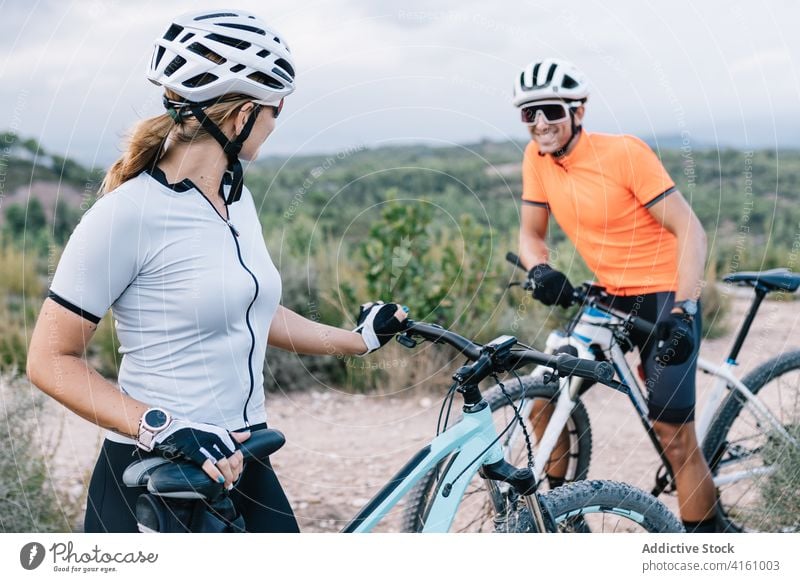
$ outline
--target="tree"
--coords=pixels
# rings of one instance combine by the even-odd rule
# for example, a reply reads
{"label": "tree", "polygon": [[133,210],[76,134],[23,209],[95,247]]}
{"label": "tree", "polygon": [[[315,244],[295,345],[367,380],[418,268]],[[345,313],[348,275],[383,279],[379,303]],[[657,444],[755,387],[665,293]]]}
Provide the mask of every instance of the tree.
{"label": "tree", "polygon": [[79,209],[71,206],[60,198],[56,203],[53,221],[53,238],[55,243],[59,245],[64,245],[81,218],[81,213]]}
{"label": "tree", "polygon": [[30,200],[27,208],[17,203],[9,205],[6,211],[6,217],[4,230],[10,236],[12,240],[21,240],[27,233],[29,237],[33,237],[41,231],[47,226],[47,222],[42,204],[38,199],[34,198]]}

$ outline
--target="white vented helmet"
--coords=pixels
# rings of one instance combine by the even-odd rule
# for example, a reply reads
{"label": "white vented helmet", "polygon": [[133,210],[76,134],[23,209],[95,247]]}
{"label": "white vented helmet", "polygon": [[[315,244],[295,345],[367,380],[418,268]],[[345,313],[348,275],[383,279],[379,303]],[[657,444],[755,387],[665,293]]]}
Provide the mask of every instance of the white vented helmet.
{"label": "white vented helmet", "polygon": [[207,10],[185,14],[174,19],[164,34],[156,40],[147,75],[149,81],[170,89],[189,101],[202,102],[232,93],[245,94],[268,105],[278,105],[281,99],[294,91],[294,66],[288,46],[282,36],[254,14],[238,10]]}
{"label": "white vented helmet", "polygon": [[531,102],[547,99],[578,100],[585,100],[589,94],[587,79],[583,73],[572,64],[563,60],[549,58],[539,61],[535,61],[526,66],[515,78],[513,97],[513,106],[520,107]]}

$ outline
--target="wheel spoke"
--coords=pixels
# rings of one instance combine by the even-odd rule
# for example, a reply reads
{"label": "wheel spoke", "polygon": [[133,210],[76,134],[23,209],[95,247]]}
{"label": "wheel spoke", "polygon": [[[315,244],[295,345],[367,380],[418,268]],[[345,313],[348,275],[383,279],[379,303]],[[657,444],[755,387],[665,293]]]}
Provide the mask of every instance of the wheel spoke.
{"label": "wheel spoke", "polygon": [[706,451],[718,449],[720,443],[726,442],[726,447],[718,464],[714,469],[721,505],[733,527],[750,531],[797,531],[800,524],[800,518],[792,508],[792,498],[800,488],[800,473],[786,463],[798,458],[797,440],[787,439],[786,432],[795,439],[800,437],[797,427],[800,422],[800,351],[785,353],[750,373],[743,381],[785,433],[777,431],[775,425],[756,410],[753,404],[738,393],[723,404],[709,432],[710,439]]}

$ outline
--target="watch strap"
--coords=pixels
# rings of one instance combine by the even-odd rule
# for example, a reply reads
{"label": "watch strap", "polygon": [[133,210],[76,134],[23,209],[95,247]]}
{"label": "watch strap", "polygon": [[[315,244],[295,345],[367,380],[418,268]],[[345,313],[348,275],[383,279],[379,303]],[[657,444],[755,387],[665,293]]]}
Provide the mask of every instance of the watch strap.
{"label": "watch strap", "polygon": [[155,408],[156,409],[165,413],[167,421],[163,426],[157,429],[148,426],[145,421],[145,418],[150,411],[154,410],[154,408],[148,408],[140,417],[137,438],[137,444],[144,450],[148,452],[153,451],[154,445],[155,437],[169,427],[172,422],[172,417],[167,411],[160,408]]}

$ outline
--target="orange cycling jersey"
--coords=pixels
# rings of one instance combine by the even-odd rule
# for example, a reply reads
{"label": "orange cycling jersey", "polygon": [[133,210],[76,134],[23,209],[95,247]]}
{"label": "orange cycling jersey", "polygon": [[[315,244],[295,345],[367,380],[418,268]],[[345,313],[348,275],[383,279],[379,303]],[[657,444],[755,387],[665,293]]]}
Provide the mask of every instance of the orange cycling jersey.
{"label": "orange cycling jersey", "polygon": [[539,154],[537,145],[532,141],[526,148],[523,163],[523,202],[548,208],[600,282],[612,294],[625,296],[677,290],[677,241],[674,235],[655,220],[647,209],[675,191],[675,184],[655,154],[644,142],[633,136],[583,132],[573,150],[561,158]]}

